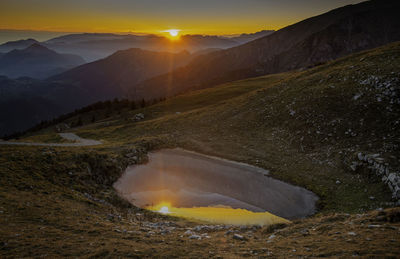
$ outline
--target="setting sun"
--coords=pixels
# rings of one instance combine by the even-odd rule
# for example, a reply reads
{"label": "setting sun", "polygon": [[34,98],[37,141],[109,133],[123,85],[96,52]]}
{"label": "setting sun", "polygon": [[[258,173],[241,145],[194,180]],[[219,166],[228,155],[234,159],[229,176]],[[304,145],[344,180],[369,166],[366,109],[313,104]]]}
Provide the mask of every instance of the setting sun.
{"label": "setting sun", "polygon": [[179,34],[180,30],[176,29],[169,29],[171,30],[167,30],[164,32],[168,32],[171,37],[177,37]]}

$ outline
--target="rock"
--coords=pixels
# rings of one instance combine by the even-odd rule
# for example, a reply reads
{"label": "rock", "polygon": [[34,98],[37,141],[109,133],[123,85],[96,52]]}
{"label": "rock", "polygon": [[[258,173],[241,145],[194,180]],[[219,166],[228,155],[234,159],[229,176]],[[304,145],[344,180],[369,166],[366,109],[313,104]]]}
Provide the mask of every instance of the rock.
{"label": "rock", "polygon": [[145,117],[143,113],[138,113],[137,115],[136,113],[132,119],[134,121],[140,121],[144,119]]}
{"label": "rock", "polygon": [[369,198],[370,200],[374,200],[376,198],[374,196],[370,196]]}
{"label": "rock", "polygon": [[204,225],[201,225],[194,227],[193,230],[198,232],[203,231],[210,231],[215,229],[215,227],[213,226]]}
{"label": "rock", "polygon": [[148,233],[147,231],[146,237],[149,237],[156,234],[154,231],[149,231]]}
{"label": "rock", "polygon": [[184,232],[184,235],[193,235],[196,234],[192,231],[190,230],[188,230]]}
{"label": "rock", "polygon": [[348,235],[352,236],[356,236],[357,234],[354,232],[348,232]]}
{"label": "rock", "polygon": [[358,163],[357,162],[353,162],[351,166],[350,164],[350,168],[354,171],[358,170],[357,169]]}
{"label": "rock", "polygon": [[340,184],[342,183],[338,180],[337,179],[336,184]]}
{"label": "rock", "polygon": [[380,225],[374,225],[370,224],[372,225],[368,225],[368,228],[379,228],[382,226]]}
{"label": "rock", "polygon": [[353,98],[353,100],[357,100],[358,99],[362,96],[362,93],[358,93],[360,94],[356,94]]}
{"label": "rock", "polygon": [[144,214],[140,213],[136,213],[135,215],[137,220],[140,221],[144,220]]}
{"label": "rock", "polygon": [[269,236],[268,239],[271,240],[275,238],[276,236],[277,235],[273,234]]}
{"label": "rock", "polygon": [[241,235],[237,234],[234,234],[233,237],[233,239],[239,240],[243,240],[241,241],[245,240],[245,237]]}
{"label": "rock", "polygon": [[308,229],[304,229],[299,232],[304,236],[311,234],[309,233]]}
{"label": "rock", "polygon": [[195,234],[193,235],[192,235],[188,238],[191,239],[201,240],[201,236]]}

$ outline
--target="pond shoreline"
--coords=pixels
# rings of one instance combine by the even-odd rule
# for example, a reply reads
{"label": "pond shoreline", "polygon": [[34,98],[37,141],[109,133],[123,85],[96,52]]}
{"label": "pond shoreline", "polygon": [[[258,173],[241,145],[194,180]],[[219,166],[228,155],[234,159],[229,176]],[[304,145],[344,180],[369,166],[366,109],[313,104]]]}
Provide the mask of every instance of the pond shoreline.
{"label": "pond shoreline", "polygon": [[316,202],[318,198],[315,194],[301,187],[291,185],[268,176],[269,171],[257,167],[220,158],[200,154],[195,152],[178,149],[165,149],[148,153],[149,160],[147,164],[132,166],[128,167],[118,181],[114,184],[114,188],[119,192],[122,197],[139,207],[143,207],[171,200],[175,207],[203,207],[221,205],[258,212],[265,211],[287,219],[295,219],[305,217],[316,213]]}

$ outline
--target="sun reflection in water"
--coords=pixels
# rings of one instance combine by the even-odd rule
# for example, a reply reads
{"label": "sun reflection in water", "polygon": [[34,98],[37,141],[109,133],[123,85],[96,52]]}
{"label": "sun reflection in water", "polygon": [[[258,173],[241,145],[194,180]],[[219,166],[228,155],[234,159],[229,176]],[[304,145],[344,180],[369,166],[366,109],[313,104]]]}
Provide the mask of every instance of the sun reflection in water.
{"label": "sun reflection in water", "polygon": [[172,206],[171,203],[163,202],[155,206],[150,206],[145,208],[152,211],[173,216],[181,217],[194,220],[198,220],[218,224],[245,225],[269,225],[281,223],[290,223],[290,221],[280,217],[274,215],[268,212],[254,212],[244,209],[236,209],[229,207],[224,206],[206,207],[178,208]]}

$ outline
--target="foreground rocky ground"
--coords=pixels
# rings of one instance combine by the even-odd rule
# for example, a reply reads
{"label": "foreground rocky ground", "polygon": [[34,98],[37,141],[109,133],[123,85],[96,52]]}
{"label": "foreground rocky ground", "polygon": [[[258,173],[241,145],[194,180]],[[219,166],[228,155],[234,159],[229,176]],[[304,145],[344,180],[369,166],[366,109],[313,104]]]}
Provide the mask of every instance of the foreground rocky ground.
{"label": "foreground rocky ground", "polygon": [[[333,213],[320,214],[310,218],[296,221],[288,225],[276,225],[267,227],[249,226],[240,227],[220,225],[210,225],[156,214],[136,208],[120,199],[110,185],[118,175],[121,165],[127,162],[127,158],[118,151],[110,155],[107,148],[101,149],[72,150],[68,148],[20,147],[2,147],[0,151],[1,173],[0,202],[0,254],[2,258],[23,257],[46,257],[50,258],[63,256],[108,257],[181,257],[196,258],[200,257],[223,258],[248,257],[323,257],[330,256],[347,258],[352,256],[397,257],[400,252],[400,208],[386,209],[379,209],[359,214]],[[140,152],[145,151],[145,146],[137,149],[138,160],[145,159]]]}

